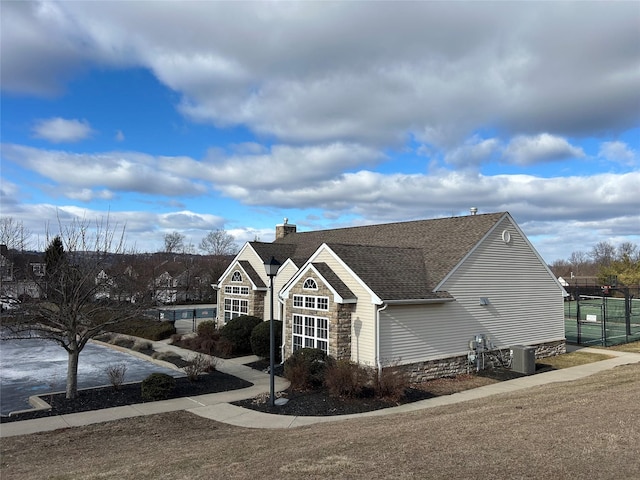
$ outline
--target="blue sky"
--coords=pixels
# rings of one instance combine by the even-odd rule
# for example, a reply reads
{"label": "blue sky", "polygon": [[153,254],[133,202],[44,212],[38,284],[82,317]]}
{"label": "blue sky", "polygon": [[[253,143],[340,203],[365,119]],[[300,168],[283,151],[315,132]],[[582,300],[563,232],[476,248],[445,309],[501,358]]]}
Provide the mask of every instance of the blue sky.
{"label": "blue sky", "polygon": [[636,2],[597,3],[415,2],[1,2],[1,214],[22,221],[33,234],[34,247],[40,247],[48,225],[79,219],[105,219],[126,226],[127,244],[139,251],[161,251],[165,233],[179,231],[196,247],[209,230],[226,229],[241,243],[256,238],[271,242],[275,226],[287,217],[300,231],[466,214],[473,205],[482,213],[509,211],[548,263],[591,248],[600,241],[640,243],[640,5]]}

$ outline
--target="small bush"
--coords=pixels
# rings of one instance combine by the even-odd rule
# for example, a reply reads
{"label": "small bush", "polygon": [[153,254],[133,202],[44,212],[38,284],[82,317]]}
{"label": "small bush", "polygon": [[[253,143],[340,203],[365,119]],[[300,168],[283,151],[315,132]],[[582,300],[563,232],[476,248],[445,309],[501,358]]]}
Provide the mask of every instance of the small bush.
{"label": "small bush", "polygon": [[[250,343],[253,354],[265,359],[270,359],[270,321],[264,321],[254,327],[250,337]],[[275,352],[275,361],[280,363],[282,338],[282,321],[278,320],[274,320]]]}
{"label": "small bush", "polygon": [[110,327],[110,330],[114,332],[149,339],[147,340],[157,341],[165,339],[176,333],[176,329],[172,322],[163,322],[153,319],[143,318],[126,321]]}
{"label": "small bush", "polygon": [[403,398],[406,390],[409,385],[409,381],[407,373],[403,370],[394,366],[383,368],[380,374],[375,376],[374,388],[376,397],[397,401]]}
{"label": "small bush", "polygon": [[109,343],[118,346],[129,349],[135,344],[135,341],[131,339],[117,335],[112,338]]}
{"label": "small bush", "polygon": [[146,378],[141,384],[141,394],[143,401],[154,401],[167,399],[175,387],[176,380],[170,375],[159,373],[153,373]]}
{"label": "small bush", "polygon": [[200,323],[197,328],[197,335],[200,337],[206,337],[215,338],[219,337],[219,332],[214,321],[207,320]]}
{"label": "small bush", "polygon": [[170,344],[178,344],[182,339],[183,338],[181,334],[175,333],[170,336]]}
{"label": "small bush", "polygon": [[233,346],[233,354],[247,354],[251,353],[251,346],[250,339],[253,329],[263,320],[257,317],[248,315],[244,315],[232,319],[222,328],[221,333],[223,337],[230,341]]}
{"label": "small bush", "polygon": [[334,362],[329,362],[325,372],[324,383],[331,395],[343,397],[355,398],[361,395],[370,382],[370,376],[368,371],[363,367],[353,362],[346,360],[338,360]]}
{"label": "small bush", "polygon": [[202,354],[198,354],[191,359],[190,359],[187,365],[183,367],[183,370],[187,376],[190,381],[197,381],[199,376],[203,373],[209,372],[215,370],[215,364],[213,360],[208,356]]}
{"label": "small bush", "polygon": [[152,344],[150,341],[142,340],[136,340],[134,344],[131,348],[133,350],[137,352],[152,350]]}
{"label": "small bush", "polygon": [[285,361],[284,368],[284,375],[291,383],[291,387],[295,390],[317,389],[323,385],[325,372],[329,359],[325,352],[319,349],[307,348],[302,348],[297,350]]}
{"label": "small bush", "polygon": [[106,372],[109,378],[111,384],[115,390],[119,390],[124,381],[125,375],[128,367],[124,364],[119,364],[117,365],[110,365],[106,368]]}

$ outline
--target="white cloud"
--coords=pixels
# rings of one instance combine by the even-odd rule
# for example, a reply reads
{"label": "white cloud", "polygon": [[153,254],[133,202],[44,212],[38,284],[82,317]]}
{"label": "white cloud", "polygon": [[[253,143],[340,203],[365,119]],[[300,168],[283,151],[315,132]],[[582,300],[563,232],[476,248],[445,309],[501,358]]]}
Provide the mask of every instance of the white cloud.
{"label": "white cloud", "polygon": [[44,119],[37,121],[33,127],[32,131],[35,137],[44,139],[54,143],[69,143],[81,141],[91,136],[94,132],[89,124],[86,120],[66,119],[55,117],[57,118]]}
{"label": "white cloud", "polygon": [[[80,154],[61,151],[39,149],[17,145],[2,144],[2,157],[35,172],[44,177],[54,181],[60,186],[59,192],[65,194],[68,190],[74,198],[83,197],[88,199],[87,193],[79,193],[78,189],[92,188],[99,192],[104,189],[119,192],[136,192],[150,194],[174,196],[190,196],[203,194],[206,190],[202,183],[189,177],[184,178],[163,167],[172,162],[167,162],[167,157],[159,157],[133,152],[112,152],[92,154]],[[104,194],[93,194],[104,198]]]}
{"label": "white cloud", "polygon": [[623,165],[632,167],[638,163],[638,153],[633,151],[626,143],[618,141],[611,141],[609,142],[603,142],[598,153],[598,157],[608,161],[615,162]]}
{"label": "white cloud", "polygon": [[518,136],[512,139],[506,147],[503,153],[504,159],[508,162],[523,166],[539,163],[558,161],[573,158],[584,158],[585,154],[582,148],[572,146],[566,139],[551,135],[547,133],[545,133],[532,137],[526,136]]}
{"label": "white cloud", "polygon": [[5,5],[2,39],[7,54],[2,59],[3,88],[21,88],[31,91],[54,89],[66,72],[90,63],[107,66],[134,65],[150,69],[162,82],[183,95],[181,110],[188,117],[220,126],[241,124],[256,132],[272,135],[280,142],[349,142],[381,145],[401,141],[410,133],[441,145],[456,145],[486,123],[505,131],[529,135],[544,131],[557,136],[586,136],[605,130],[624,131],[637,122],[638,88],[637,9],[634,3],[591,3],[579,6],[553,3],[484,4],[463,2],[353,3],[280,3],[168,2],[157,3],[73,2],[19,5],[17,1]]}
{"label": "white cloud", "polygon": [[464,143],[466,144],[448,151],[445,157],[445,162],[452,165],[460,167],[478,166],[483,163],[488,162],[497,151],[500,146],[500,142],[496,138],[484,139],[475,136]]}

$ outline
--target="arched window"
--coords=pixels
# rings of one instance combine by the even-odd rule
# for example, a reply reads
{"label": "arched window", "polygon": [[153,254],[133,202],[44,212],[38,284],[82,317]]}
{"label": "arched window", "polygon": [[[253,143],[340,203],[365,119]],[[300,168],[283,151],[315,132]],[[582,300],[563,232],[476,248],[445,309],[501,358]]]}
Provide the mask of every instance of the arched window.
{"label": "arched window", "polygon": [[309,279],[306,279],[303,285],[303,288],[306,289],[317,290],[317,285],[316,281],[312,278],[307,278]]}
{"label": "arched window", "polygon": [[231,281],[236,282],[242,282],[242,276],[240,272],[239,271],[235,271],[232,276]]}

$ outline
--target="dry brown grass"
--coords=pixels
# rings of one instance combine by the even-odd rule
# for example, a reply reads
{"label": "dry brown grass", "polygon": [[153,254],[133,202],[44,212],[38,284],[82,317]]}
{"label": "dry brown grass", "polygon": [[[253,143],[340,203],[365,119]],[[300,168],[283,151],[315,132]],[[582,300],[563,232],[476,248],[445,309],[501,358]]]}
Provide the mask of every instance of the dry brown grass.
{"label": "dry brown grass", "polygon": [[626,479],[637,478],[640,471],[640,418],[637,411],[640,394],[640,364],[616,368],[575,382],[548,385],[453,405],[404,414],[341,421],[288,430],[256,430],[229,426],[181,412],[136,418],[53,432],[2,439],[0,476],[4,479],[207,479],[254,479],[258,478],[305,479],[347,478],[351,479],[460,478],[554,478]]}
{"label": "dry brown grass", "polygon": [[612,356],[604,354],[580,351],[576,351],[542,359],[537,361],[537,363],[550,366],[555,369],[568,368],[604,360],[612,358]]}
{"label": "dry brown grass", "polygon": [[631,343],[620,345],[609,347],[607,349],[626,352],[636,353],[640,353],[640,341],[636,341]]}

